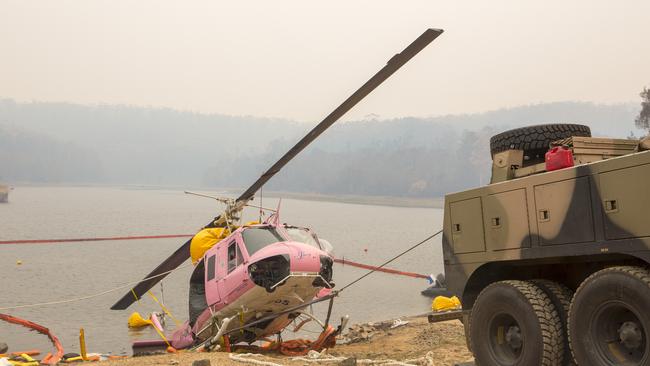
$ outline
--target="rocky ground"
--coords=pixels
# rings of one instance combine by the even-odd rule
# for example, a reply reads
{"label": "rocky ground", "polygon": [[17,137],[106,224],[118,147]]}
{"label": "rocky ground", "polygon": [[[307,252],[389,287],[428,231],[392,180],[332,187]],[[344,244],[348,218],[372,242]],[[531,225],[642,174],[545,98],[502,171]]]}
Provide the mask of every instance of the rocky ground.
{"label": "rocky ground", "polygon": [[[307,359],[297,359],[277,354],[268,354],[252,357],[253,362],[248,363],[268,366],[287,365],[332,364],[354,365],[353,359],[359,360],[368,359],[377,361],[384,360],[394,360],[422,366],[451,366],[469,361],[473,358],[466,347],[462,324],[458,320],[432,324],[428,323],[426,317],[401,318],[400,321],[392,321],[354,325],[343,335],[334,348],[327,350],[322,359],[331,358],[328,362],[315,363]],[[145,366],[162,365],[171,365],[192,366],[194,361],[205,359],[211,360],[211,365],[242,365],[244,361],[232,360],[226,352],[203,353],[181,352],[182,353],[140,357],[131,357],[126,359],[101,362],[104,366],[141,365]],[[242,360],[251,360],[250,357]]]}

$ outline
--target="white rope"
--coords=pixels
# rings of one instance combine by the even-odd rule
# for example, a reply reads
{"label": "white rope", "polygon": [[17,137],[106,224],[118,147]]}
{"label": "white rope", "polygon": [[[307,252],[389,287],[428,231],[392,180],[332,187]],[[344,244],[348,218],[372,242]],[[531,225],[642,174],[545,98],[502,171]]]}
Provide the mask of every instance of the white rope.
{"label": "white rope", "polygon": [[230,353],[229,358],[234,361],[235,361],[257,365],[268,366],[284,366],[284,365],[268,361],[256,360],[251,357],[262,357],[264,355],[251,353],[237,354]]}
{"label": "white rope", "polygon": [[[390,359],[379,360],[365,359],[357,359],[356,364],[391,366],[420,366],[424,365],[429,366],[433,366],[433,352],[428,352],[425,356],[418,358],[401,361]],[[307,356],[291,357],[290,361],[300,361],[310,363],[338,363],[348,358],[349,357],[333,356],[326,353],[327,349],[326,349],[321,352],[314,351],[310,351]],[[264,357],[264,355],[251,353],[241,354],[236,355],[231,353],[229,356],[230,360],[251,364],[265,366],[283,366],[283,365],[268,361],[257,360],[252,357]]]}
{"label": "white rope", "polygon": [[122,284],[117,287],[94,294],[70,299],[58,300],[46,302],[27,304],[5,307],[0,307],[0,311],[11,310],[36,307],[42,306],[46,306],[70,303],[75,302],[82,301],[102,296],[122,289],[127,288],[146,280],[152,279],[172,273],[180,269],[188,267],[193,264],[190,263],[186,265],[178,267],[172,270],[153,276],[139,280],[126,283]]}
{"label": "white rope", "polygon": [[[424,358],[415,359],[409,360],[403,362],[395,360],[390,359],[384,360],[375,360],[365,359],[357,360],[357,364],[369,364],[373,365],[396,366],[417,366],[421,365],[419,362],[424,360]],[[417,362],[419,363],[413,363]]]}
{"label": "white rope", "polygon": [[305,362],[310,363],[338,363],[343,361],[348,358],[344,357],[338,357],[327,355],[328,357],[315,358],[305,357],[295,357],[291,358],[292,360]]}

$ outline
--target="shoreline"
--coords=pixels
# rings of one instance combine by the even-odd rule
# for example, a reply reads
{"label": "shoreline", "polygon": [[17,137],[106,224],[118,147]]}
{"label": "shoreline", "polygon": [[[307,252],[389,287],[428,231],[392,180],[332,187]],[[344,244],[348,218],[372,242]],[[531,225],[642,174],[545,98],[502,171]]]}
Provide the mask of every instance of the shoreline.
{"label": "shoreline", "polygon": [[[266,362],[281,366],[302,366],[308,364],[340,364],[342,361],[324,361],[325,357],[334,357],[338,359],[349,359],[382,361],[380,360],[393,360],[401,362],[409,360],[410,364],[426,366],[451,366],[472,361],[472,356],[466,346],[463,326],[460,321],[455,320],[431,324],[427,320],[426,315],[399,318],[408,323],[391,329],[394,320],[356,324],[348,327],[342,338],[352,335],[357,336],[355,341],[342,344],[339,337],[336,346],[324,352],[323,361],[306,361],[302,359],[282,355],[276,352],[270,352],[257,356],[249,356],[257,361]],[[168,365],[191,366],[194,361],[208,359],[213,366],[218,365],[231,366],[244,365],[244,362],[231,359],[228,353],[219,351],[206,353],[181,351],[177,353],[132,357],[101,362],[107,366],[156,366]]]}
{"label": "shoreline", "polygon": [[[418,208],[429,208],[442,209],[444,206],[444,197],[413,197],[391,196],[328,194],[278,191],[264,191],[264,197],[293,199],[311,201],[330,202],[365,205],[371,205],[395,207]],[[48,183],[16,182],[10,187],[28,187],[85,188],[110,188],[134,190],[167,190],[183,192],[185,190],[195,190],[205,192],[217,192],[235,196],[241,191],[231,188],[199,187],[163,186],[132,184],[72,183]]]}
{"label": "shoreline", "polygon": [[444,198],[418,198],[406,197],[384,196],[341,195],[331,195],[312,193],[302,193],[274,191],[264,193],[265,197],[282,198],[295,199],[311,201],[318,201],[368,205],[415,208],[429,208],[442,209],[444,206]]}

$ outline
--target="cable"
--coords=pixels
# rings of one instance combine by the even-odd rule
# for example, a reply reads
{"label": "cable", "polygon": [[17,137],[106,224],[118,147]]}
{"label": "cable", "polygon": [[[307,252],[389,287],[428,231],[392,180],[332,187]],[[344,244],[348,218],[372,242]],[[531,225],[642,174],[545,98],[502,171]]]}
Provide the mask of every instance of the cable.
{"label": "cable", "polygon": [[345,286],[337,291],[339,293],[351,286],[360,281],[374,272],[404,255],[421,245],[427,242],[436,236],[442,233],[442,229],[437,232],[431,235],[425,239],[407,249],[396,256],[385,262],[376,268],[363,275]]}
{"label": "cable", "polygon": [[40,303],[26,304],[7,307],[1,307],[0,311],[35,307],[42,306],[56,305],[81,301],[99,297],[112,292],[123,289],[147,280],[152,279],[169,274],[183,268],[189,267],[193,263],[188,263],[187,265],[178,267],[172,270],[165,272],[146,278],[136,281],[125,283],[117,287],[104,291],[94,294],[81,297],[64,300],[60,300]]}
{"label": "cable", "polygon": [[114,237],[81,238],[57,239],[40,239],[18,240],[8,240],[0,241],[0,244],[43,244],[56,243],[79,242],[106,241],[131,240],[150,239],[180,238],[187,237],[191,237],[195,234],[173,234],[171,235],[160,235],[138,236]]}
{"label": "cable", "polygon": [[[193,264],[189,263],[187,265],[178,267],[172,270],[139,280],[126,283],[111,289],[94,294],[70,299],[38,303],[18,305],[7,307],[0,307],[0,311],[11,310],[34,307],[55,305],[76,302],[90,299],[102,296],[106,294],[120,290],[147,280],[152,279],[172,273],[180,269],[188,267]],[[425,243],[441,233],[443,232],[440,230],[433,234],[387,261],[371,270],[365,274],[335,292],[337,294],[355,284],[371,274],[383,268],[383,267]],[[320,301],[310,302],[313,303],[323,301],[323,299],[317,299]]]}
{"label": "cable", "polygon": [[429,276],[421,274],[393,269],[389,268],[379,268],[379,267],[356,262],[346,259],[334,258],[333,261],[340,264],[344,265],[348,265],[359,268],[371,270],[375,270],[390,274],[406,276],[416,278],[428,279]]}

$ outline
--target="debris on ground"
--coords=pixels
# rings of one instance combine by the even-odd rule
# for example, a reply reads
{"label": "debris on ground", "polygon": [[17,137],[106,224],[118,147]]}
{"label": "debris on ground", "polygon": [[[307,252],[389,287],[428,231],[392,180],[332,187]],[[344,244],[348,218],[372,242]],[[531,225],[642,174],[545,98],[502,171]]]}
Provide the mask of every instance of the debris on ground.
{"label": "debris on ground", "polygon": [[391,335],[390,330],[407,325],[410,321],[404,321],[400,319],[393,320],[380,322],[372,322],[357,324],[355,324],[349,327],[347,332],[338,337],[337,342],[339,344],[349,344],[368,341],[377,334],[387,335]]}
{"label": "debris on ground", "polygon": [[[462,365],[473,358],[465,345],[465,338],[462,324],[457,320],[430,324],[425,316],[403,318],[381,322],[370,322],[351,326],[344,336],[354,341],[347,344],[338,343],[334,346],[319,352],[311,350],[304,356],[290,357],[277,352],[262,352],[259,348],[253,351],[264,354],[213,352],[192,352],[188,351],[151,356],[133,357],[101,355],[102,366],[191,366],[204,365],[237,366],[251,365],[258,366],[316,366],[320,365],[367,366],[375,365],[388,366],[447,366]],[[80,357],[78,354],[67,354],[68,358]],[[5,365],[0,357],[0,366],[9,366]]]}
{"label": "debris on ground", "polygon": [[193,361],[192,366],[211,366],[211,361],[208,359],[200,359],[202,360],[197,360]]}
{"label": "debris on ground", "polygon": [[393,321],[393,323],[390,328],[393,329],[394,329],[401,326],[406,325],[410,322],[407,321],[404,321],[398,318]]}

